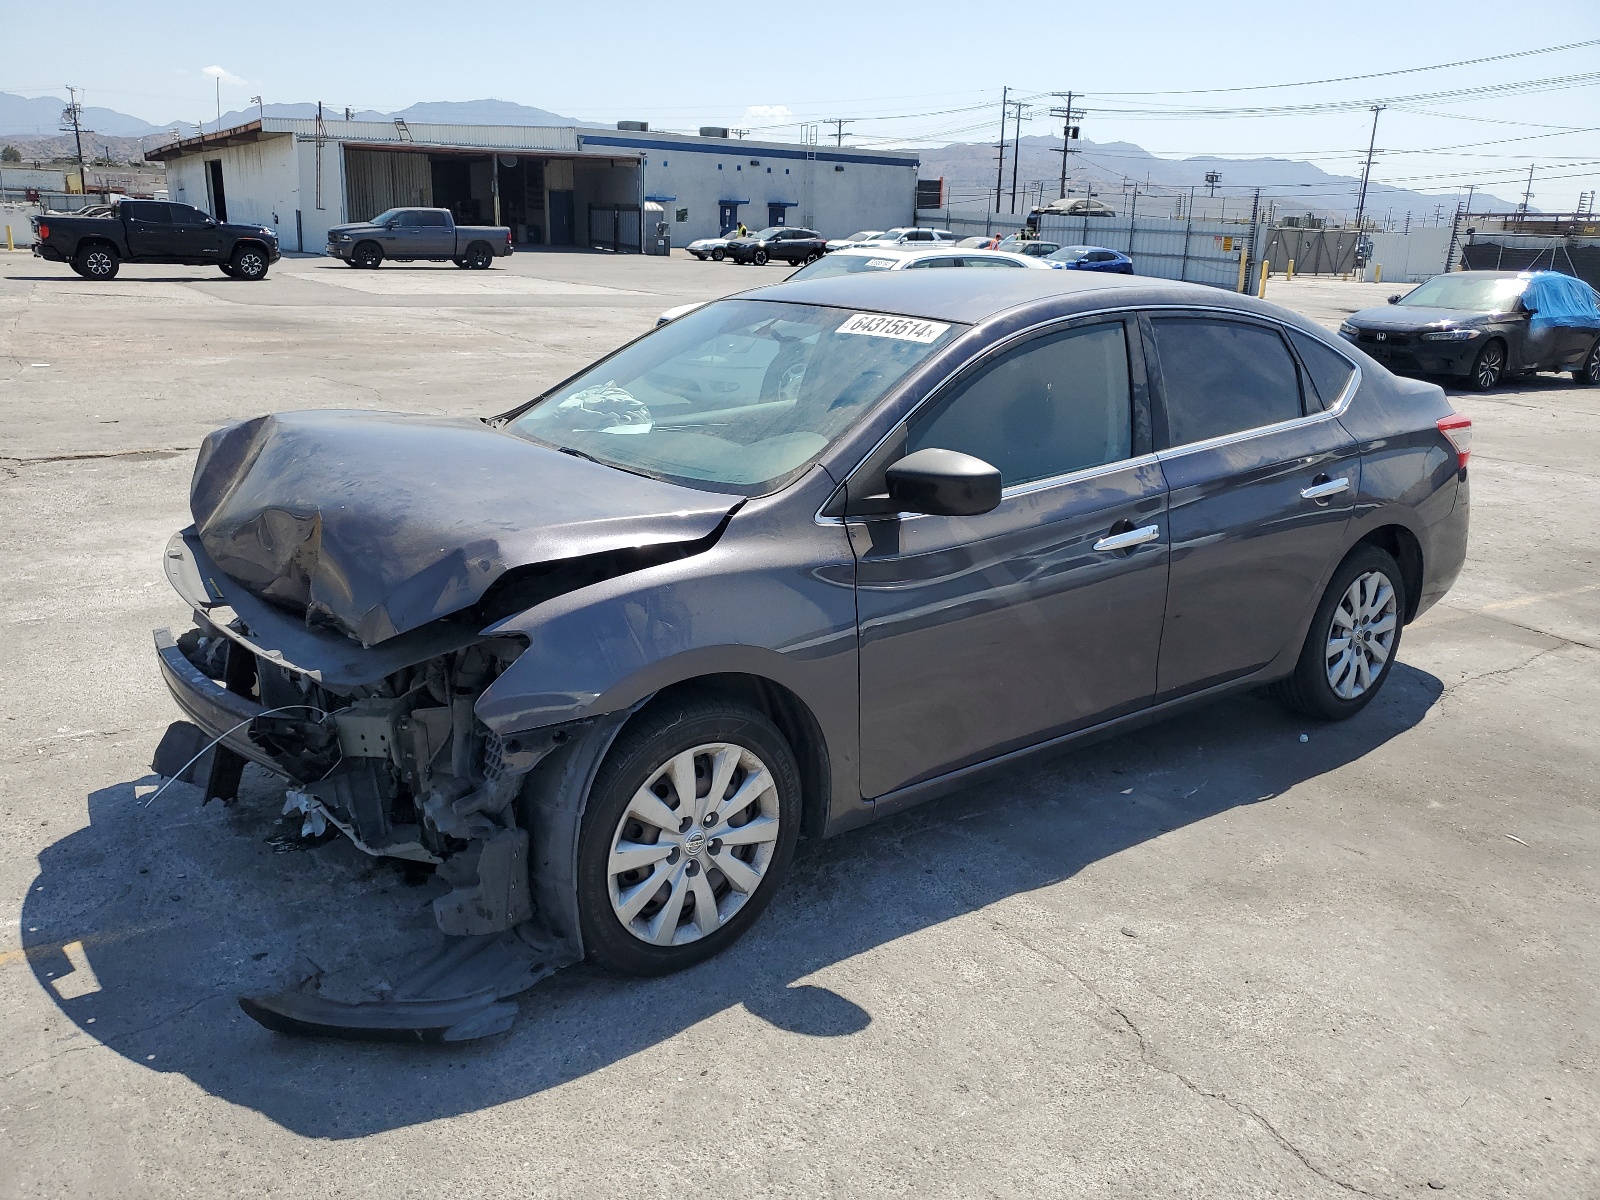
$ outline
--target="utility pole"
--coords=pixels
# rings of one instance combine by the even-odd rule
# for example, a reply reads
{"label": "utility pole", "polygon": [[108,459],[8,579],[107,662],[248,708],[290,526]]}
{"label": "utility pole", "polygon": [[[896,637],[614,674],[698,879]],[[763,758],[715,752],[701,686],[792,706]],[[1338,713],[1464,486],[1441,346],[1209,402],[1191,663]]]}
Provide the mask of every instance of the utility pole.
{"label": "utility pole", "polygon": [[1533,194],[1531,190],[1535,167],[1531,162],[1522,203],[1518,211],[1521,216],[1526,217],[1530,210],[1530,203]]}
{"label": "utility pole", "polygon": [[1013,102],[1015,113],[1015,135],[1013,143],[1013,164],[1011,191],[1011,205],[1010,210],[1013,215],[1016,211],[1017,183],[1018,168],[1020,156],[1020,125],[1023,118],[1023,110],[1030,106],[1020,102]]}
{"label": "utility pole", "polygon": [[1373,115],[1371,135],[1360,185],[1355,223],[1358,239],[1361,232],[1370,174],[1375,148],[1375,138],[1379,115],[1386,106],[1376,105],[1371,108]]}
{"label": "utility pole", "polygon": [[258,110],[258,121],[264,120],[264,107],[262,97],[258,95],[251,97],[251,103],[257,104]]}
{"label": "utility pole", "polygon": [[997,175],[995,194],[994,211],[999,212],[1003,182],[1006,135],[1006,124],[1009,114],[1009,86],[1003,88],[1002,105],[1002,116],[999,140],[997,144],[998,150]]}
{"label": "utility pole", "polygon": [[68,85],[66,89],[69,93],[69,103],[63,111],[61,125],[63,131],[69,130],[74,133],[77,159],[80,170],[80,186],[86,185],[83,174],[85,164],[82,150],[81,137],[83,131],[81,126],[82,106],[76,99],[77,88]]}
{"label": "utility pole", "polygon": [[[1064,108],[1053,108],[1048,111],[1050,116],[1063,119],[1063,145],[1060,152],[1062,156],[1059,189],[1059,198],[1065,198],[1066,188],[1068,156],[1073,152],[1071,142],[1079,138],[1079,128],[1072,123],[1074,115],[1073,104],[1074,93],[1070,91],[1065,94],[1066,104]],[[1055,93],[1058,97],[1063,94]]]}
{"label": "utility pole", "polygon": [[821,123],[833,124],[836,128],[836,146],[842,147],[842,133],[844,125],[854,123],[854,119],[845,119],[835,118],[826,120]]}
{"label": "utility pole", "polygon": [[216,108],[217,126],[219,133],[222,127],[220,104],[220,75],[215,77],[215,88]]}

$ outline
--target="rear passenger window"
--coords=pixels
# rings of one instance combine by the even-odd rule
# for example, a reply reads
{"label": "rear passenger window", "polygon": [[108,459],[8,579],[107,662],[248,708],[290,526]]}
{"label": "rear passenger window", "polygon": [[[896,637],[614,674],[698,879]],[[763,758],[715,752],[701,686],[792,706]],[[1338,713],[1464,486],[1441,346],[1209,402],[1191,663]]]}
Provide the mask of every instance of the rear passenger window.
{"label": "rear passenger window", "polygon": [[1153,320],[1165,402],[1169,446],[1178,446],[1287,421],[1303,415],[1297,369],[1280,335],[1270,328],[1238,321],[1210,318],[1158,318]]}
{"label": "rear passenger window", "polygon": [[929,447],[949,449],[976,456],[999,469],[1003,486],[1014,486],[1125,459],[1131,455],[1132,415],[1126,335],[1121,322],[1108,322],[1044,336],[1006,354],[957,387],[953,395],[913,420],[908,430],[906,453]]}
{"label": "rear passenger window", "polygon": [[1346,358],[1311,335],[1291,329],[1289,334],[1310,377],[1311,388],[1307,392],[1307,407],[1331,408],[1342,395],[1355,373],[1355,368]]}
{"label": "rear passenger window", "polygon": [[169,205],[149,202],[141,203],[130,203],[124,202],[121,206],[121,215],[126,219],[147,223],[171,224]]}

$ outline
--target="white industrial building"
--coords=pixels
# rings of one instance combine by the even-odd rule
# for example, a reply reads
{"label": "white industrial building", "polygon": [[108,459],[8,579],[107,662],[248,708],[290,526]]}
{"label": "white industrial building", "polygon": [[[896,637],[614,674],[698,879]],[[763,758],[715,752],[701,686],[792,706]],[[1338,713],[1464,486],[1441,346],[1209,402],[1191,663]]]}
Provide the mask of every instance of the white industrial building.
{"label": "white industrial building", "polygon": [[741,221],[753,229],[774,223],[810,227],[832,236],[913,223],[918,159],[914,154],[658,133],[639,128],[487,126],[267,118],[153,149],[146,157],[166,163],[170,199],[203,208],[219,218],[274,227],[285,250],[321,251],[331,226],[370,218],[393,206],[448,207],[462,224],[506,225],[519,245],[600,246],[626,251],[655,248],[657,222],[665,222],[673,246],[717,233]]}

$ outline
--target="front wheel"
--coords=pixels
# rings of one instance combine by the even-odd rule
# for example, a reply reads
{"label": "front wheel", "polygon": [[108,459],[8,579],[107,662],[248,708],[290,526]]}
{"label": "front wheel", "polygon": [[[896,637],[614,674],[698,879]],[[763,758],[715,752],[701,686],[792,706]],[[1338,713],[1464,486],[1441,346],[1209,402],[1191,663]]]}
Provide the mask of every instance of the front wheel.
{"label": "front wheel", "polygon": [[725,259],[726,255],[725,249],[714,249],[711,253],[711,257],[713,261],[721,262]]}
{"label": "front wheel", "polygon": [[757,249],[752,256],[753,264],[759,266],[764,266],[768,261],[768,254],[765,250]]}
{"label": "front wheel", "polygon": [[230,263],[230,273],[232,277],[247,281],[257,281],[266,278],[269,266],[265,253],[259,247],[246,245],[235,251]]}
{"label": "front wheel", "polygon": [[708,958],[732,943],[754,922],[778,888],[792,858],[800,820],[800,785],[794,754],[779,730],[760,712],[719,698],[689,698],[667,703],[622,732],[596,778],[583,819],[578,856],[578,897],[583,940],[588,954],[599,965],[624,974],[653,975],[678,970]]}
{"label": "front wheel", "polygon": [[1584,361],[1582,366],[1573,371],[1573,379],[1577,384],[1591,386],[1600,385],[1600,338],[1597,338]]}
{"label": "front wheel", "polygon": [[231,264],[227,263],[219,263],[218,266],[221,273],[230,278],[233,278],[235,273]]}
{"label": "front wheel", "polygon": [[1316,611],[1294,674],[1274,686],[1275,694],[1294,711],[1323,720],[1343,720],[1356,714],[1372,700],[1387,679],[1399,647],[1407,600],[1402,576],[1393,557],[1378,547],[1363,545],[1347,557],[1335,573]]}
{"label": "front wheel", "polygon": [[1504,344],[1497,340],[1490,340],[1479,352],[1467,377],[1467,384],[1472,390],[1481,391],[1491,390],[1501,381],[1506,365],[1506,353]]}
{"label": "front wheel", "polygon": [[351,255],[351,262],[358,267],[365,269],[377,269],[381,266],[384,256],[381,248],[376,243],[366,242],[358,245]]}

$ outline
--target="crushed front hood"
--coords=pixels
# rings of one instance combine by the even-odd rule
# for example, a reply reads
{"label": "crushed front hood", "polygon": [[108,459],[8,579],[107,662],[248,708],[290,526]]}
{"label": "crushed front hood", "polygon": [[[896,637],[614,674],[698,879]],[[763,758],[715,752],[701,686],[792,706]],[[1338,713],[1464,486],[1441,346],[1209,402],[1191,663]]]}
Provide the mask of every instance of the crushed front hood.
{"label": "crushed front hood", "polygon": [[270,415],[228,426],[207,436],[200,450],[191,487],[191,509],[202,545],[218,567],[253,593],[305,614],[309,622],[334,626],[369,646],[473,606],[506,570],[625,549],[695,541],[709,536],[742,498],[647,479],[539,446],[471,420],[355,411],[308,411]]}

